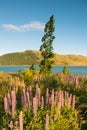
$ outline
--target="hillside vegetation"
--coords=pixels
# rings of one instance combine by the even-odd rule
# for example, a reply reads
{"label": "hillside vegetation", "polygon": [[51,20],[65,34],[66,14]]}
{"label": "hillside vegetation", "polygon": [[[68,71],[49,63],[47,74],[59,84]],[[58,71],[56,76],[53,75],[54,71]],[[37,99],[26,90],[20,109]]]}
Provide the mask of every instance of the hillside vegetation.
{"label": "hillside vegetation", "polygon": [[[32,50],[28,50],[23,52],[10,53],[0,56],[0,65],[29,65],[33,64],[35,65],[39,65],[41,58],[42,58],[40,52],[38,51]],[[55,59],[54,57],[55,62],[54,65],[87,65],[87,58],[86,56],[76,55],[65,55],[55,54]]]}

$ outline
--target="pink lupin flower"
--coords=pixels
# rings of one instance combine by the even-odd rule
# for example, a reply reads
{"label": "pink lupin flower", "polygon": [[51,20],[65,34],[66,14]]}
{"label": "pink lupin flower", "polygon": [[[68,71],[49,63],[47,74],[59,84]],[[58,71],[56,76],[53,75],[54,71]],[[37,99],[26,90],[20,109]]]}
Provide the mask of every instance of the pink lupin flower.
{"label": "pink lupin flower", "polygon": [[19,122],[17,121],[15,121],[15,126],[18,126]]}
{"label": "pink lupin flower", "polygon": [[55,105],[57,105],[58,99],[58,93],[59,92],[55,91]]}
{"label": "pink lupin flower", "polygon": [[36,96],[34,97],[33,98],[33,113],[36,118],[37,115],[38,105],[37,96]]}
{"label": "pink lupin flower", "polygon": [[30,101],[29,92],[26,92],[26,107],[29,111],[30,107]]}
{"label": "pink lupin flower", "polygon": [[52,103],[52,99],[53,98],[49,97],[48,102],[49,105],[53,104]]}
{"label": "pink lupin flower", "polygon": [[51,110],[55,109],[54,108],[54,89],[52,89],[51,100]]}
{"label": "pink lupin flower", "polygon": [[62,105],[64,101],[61,100],[63,100],[62,97],[63,99],[62,95],[63,91],[60,91],[59,94],[59,98],[57,106],[58,108],[58,114],[60,114],[60,112]]}
{"label": "pink lupin flower", "polygon": [[41,109],[45,108],[44,107],[44,97],[42,95],[41,100]]}
{"label": "pink lupin flower", "polygon": [[58,120],[57,119],[57,114],[54,114],[54,121]]}
{"label": "pink lupin flower", "polygon": [[49,89],[47,87],[46,92],[46,104],[50,103],[49,102]]}
{"label": "pink lupin flower", "polygon": [[10,121],[9,128],[12,130],[13,130],[14,125],[13,127],[13,121]]}
{"label": "pink lupin flower", "polygon": [[37,83],[36,86],[36,94],[38,101],[40,107],[40,98],[41,94],[40,89]]}
{"label": "pink lupin flower", "polygon": [[64,104],[64,94],[62,90],[61,92],[61,106],[65,105]]}
{"label": "pink lupin flower", "polygon": [[29,86],[29,90],[30,100],[32,100],[32,88],[33,87]]}
{"label": "pink lupin flower", "polygon": [[6,95],[4,98],[4,108],[5,112],[8,111],[8,101]]}
{"label": "pink lupin flower", "polygon": [[21,83],[22,88],[26,89],[25,88],[25,86],[24,79]]}
{"label": "pink lupin flower", "polygon": [[70,94],[70,96],[68,98],[68,104],[67,102],[68,109],[71,105],[72,97],[72,94]]}
{"label": "pink lupin flower", "polygon": [[29,102],[30,100],[29,92],[26,92],[26,102]]}
{"label": "pink lupin flower", "polygon": [[48,130],[49,124],[49,114],[46,114],[46,119],[45,130]]}
{"label": "pink lupin flower", "polygon": [[14,116],[16,112],[16,95],[14,90],[11,91],[12,103],[12,116]]}
{"label": "pink lupin flower", "polygon": [[12,105],[10,93],[7,93],[7,97],[8,105],[9,112],[11,112],[11,107]]}
{"label": "pink lupin flower", "polygon": [[39,107],[41,103],[40,104],[40,99],[41,95],[40,88],[38,88],[38,97]]}
{"label": "pink lupin flower", "polygon": [[19,115],[19,130],[23,130],[23,119],[22,110]]}
{"label": "pink lupin flower", "polygon": [[26,106],[26,96],[25,91],[24,89],[21,95],[21,101],[22,107]]}
{"label": "pink lupin flower", "polygon": [[74,111],[75,107],[75,95],[73,95],[72,98],[72,108]]}
{"label": "pink lupin flower", "polygon": [[61,101],[62,100],[58,101],[58,114],[60,114],[61,107],[62,105],[61,106]]}
{"label": "pink lupin flower", "polygon": [[77,89],[79,83],[78,76],[75,78],[75,84]]}
{"label": "pink lupin flower", "polygon": [[65,106],[69,105],[68,104],[68,101],[69,93],[65,91],[64,93],[65,95]]}
{"label": "pink lupin flower", "polygon": [[36,84],[36,95],[38,95],[38,88],[39,88],[38,84]]}
{"label": "pink lupin flower", "polygon": [[11,97],[9,93],[7,93],[8,104],[11,106]]}

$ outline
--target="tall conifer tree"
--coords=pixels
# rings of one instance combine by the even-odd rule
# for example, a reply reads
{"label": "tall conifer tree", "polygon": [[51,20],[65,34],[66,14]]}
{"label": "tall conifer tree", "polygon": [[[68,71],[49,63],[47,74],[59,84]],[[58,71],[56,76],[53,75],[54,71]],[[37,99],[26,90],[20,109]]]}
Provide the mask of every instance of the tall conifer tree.
{"label": "tall conifer tree", "polygon": [[54,37],[53,33],[55,30],[54,24],[55,20],[54,21],[54,16],[52,15],[49,20],[45,25],[44,33],[45,31],[45,33],[43,37],[42,38],[42,45],[40,46],[41,56],[42,54],[42,59],[39,66],[40,66],[40,73],[46,74],[50,74],[52,69],[52,66],[54,62],[53,57],[54,57],[53,48],[53,40],[55,39],[55,35]]}

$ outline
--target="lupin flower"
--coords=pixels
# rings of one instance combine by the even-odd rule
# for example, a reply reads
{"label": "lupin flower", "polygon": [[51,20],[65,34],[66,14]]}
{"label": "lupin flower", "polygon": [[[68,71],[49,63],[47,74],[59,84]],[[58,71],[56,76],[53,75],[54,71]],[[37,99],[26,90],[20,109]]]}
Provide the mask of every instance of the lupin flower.
{"label": "lupin flower", "polygon": [[60,114],[61,106],[61,101],[59,101],[58,104],[58,114]]}
{"label": "lupin flower", "polygon": [[41,109],[45,108],[44,107],[44,97],[42,95],[41,100]]}
{"label": "lupin flower", "polygon": [[58,93],[59,92],[55,91],[55,105],[57,105],[58,99]]}
{"label": "lupin flower", "polygon": [[79,83],[78,76],[75,78],[75,84],[77,89]]}
{"label": "lupin flower", "polygon": [[54,89],[52,89],[51,100],[51,110],[55,109],[54,108]]}
{"label": "lupin flower", "polygon": [[14,116],[16,112],[16,95],[14,90],[11,91],[12,103],[12,116]]}
{"label": "lupin flower", "polygon": [[47,87],[46,92],[46,104],[50,103],[49,102],[49,89]]}
{"label": "lupin flower", "polygon": [[4,98],[4,108],[5,112],[8,111],[8,101],[6,95]]}
{"label": "lupin flower", "polygon": [[72,98],[72,108],[74,111],[75,107],[75,95],[73,95]]}
{"label": "lupin flower", "polygon": [[57,114],[54,114],[54,121],[58,120],[57,119]]}
{"label": "lupin flower", "polygon": [[23,130],[23,119],[22,110],[19,115],[19,130]]}
{"label": "lupin flower", "polygon": [[37,83],[36,86],[36,94],[38,101],[40,107],[40,94],[41,96],[40,92],[41,94],[40,89]]}
{"label": "lupin flower", "polygon": [[33,96],[33,111],[35,118],[37,115],[38,103],[36,95],[34,98]]}
{"label": "lupin flower", "polygon": [[71,104],[72,98],[72,94],[70,94],[68,98],[67,108],[68,107],[69,108]]}
{"label": "lupin flower", "polygon": [[26,96],[25,91],[24,89],[21,95],[21,102],[23,108],[26,104]]}
{"label": "lupin flower", "polygon": [[45,130],[48,130],[49,124],[49,114],[46,114],[46,119]]}
{"label": "lupin flower", "polygon": [[11,97],[9,93],[7,93],[7,97],[9,106],[11,106]]}
{"label": "lupin flower", "polygon": [[14,125],[13,127],[13,121],[10,121],[9,128],[12,130],[13,130]]}
{"label": "lupin flower", "polygon": [[29,86],[29,90],[30,100],[32,100],[32,88],[33,87]]}
{"label": "lupin flower", "polygon": [[61,92],[61,106],[65,105],[64,104],[64,94],[62,90]]}
{"label": "lupin flower", "polygon": [[29,111],[30,108],[30,99],[29,92],[26,92],[26,106]]}

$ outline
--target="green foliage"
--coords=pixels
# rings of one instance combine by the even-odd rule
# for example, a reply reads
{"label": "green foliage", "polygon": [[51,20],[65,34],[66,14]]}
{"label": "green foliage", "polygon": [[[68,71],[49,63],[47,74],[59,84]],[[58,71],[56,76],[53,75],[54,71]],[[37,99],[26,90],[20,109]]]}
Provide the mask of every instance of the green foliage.
{"label": "green foliage", "polygon": [[63,74],[70,74],[70,72],[65,65],[63,69]]}
{"label": "green foliage", "polygon": [[37,116],[36,119],[33,115],[32,111],[29,112],[25,111],[24,114],[24,126],[25,130],[29,130],[27,129],[34,130],[44,130],[45,117],[46,113],[44,110],[38,110]]}
{"label": "green foliage", "polygon": [[[38,110],[37,117],[35,117],[37,118],[33,117],[33,115],[32,111],[29,112],[25,110],[24,113],[24,129],[26,130],[30,129],[31,130],[44,130],[45,125],[46,121],[46,115],[48,112],[49,116],[49,126],[48,130],[58,130],[56,129],[61,130],[79,130],[78,127],[78,122],[76,116],[76,111],[72,111],[71,107],[69,110],[67,107],[63,107],[61,111],[61,114],[57,114],[57,109],[53,110],[55,111],[53,112],[45,108],[43,109],[45,110]],[[57,118],[54,122],[54,112],[57,116]]]}
{"label": "green foliage", "polygon": [[39,74],[37,70],[27,69],[26,69],[24,73],[24,79],[26,86],[27,86],[33,83],[34,80],[37,79],[37,78]]}
{"label": "green foliage", "polygon": [[35,70],[34,65],[33,63],[30,67],[30,70]]}
{"label": "green foliage", "polygon": [[40,47],[41,54],[43,59],[41,60],[40,67],[40,73],[46,74],[50,74],[54,60],[52,58],[54,57],[53,50],[53,46],[52,45],[53,41],[55,38],[53,34],[54,30],[55,30],[54,25],[54,17],[53,14],[50,18],[50,20],[46,23],[44,31],[45,33],[43,37],[42,38],[42,43],[43,43]]}

